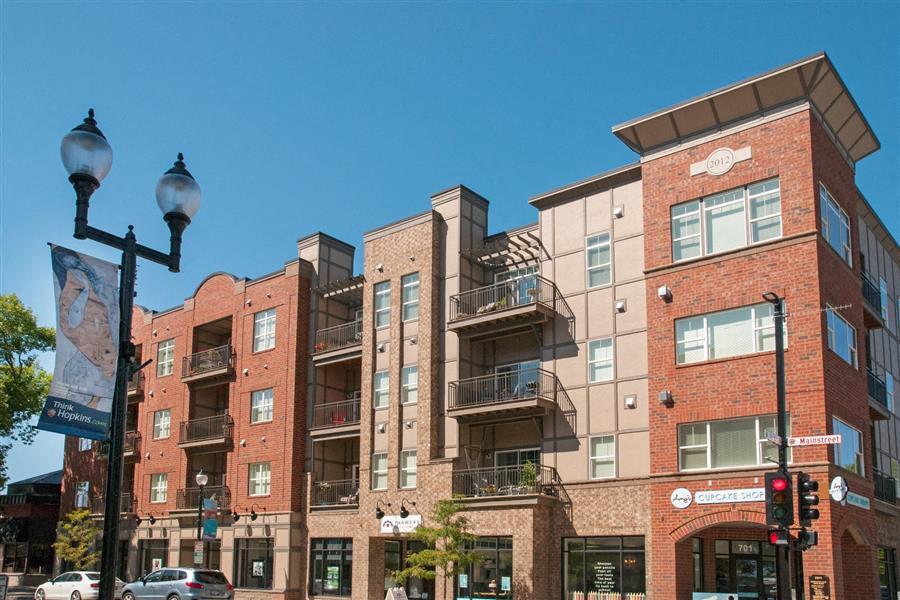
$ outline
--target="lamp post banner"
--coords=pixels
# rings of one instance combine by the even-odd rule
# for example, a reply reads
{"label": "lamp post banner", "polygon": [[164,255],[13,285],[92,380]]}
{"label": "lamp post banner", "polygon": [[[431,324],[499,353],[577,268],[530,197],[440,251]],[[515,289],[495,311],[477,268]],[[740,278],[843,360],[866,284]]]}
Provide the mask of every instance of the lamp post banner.
{"label": "lamp post banner", "polygon": [[55,368],[49,394],[39,418],[38,429],[99,440],[108,439],[119,347],[120,310],[118,296],[118,266],[56,245],[50,245],[57,316]]}

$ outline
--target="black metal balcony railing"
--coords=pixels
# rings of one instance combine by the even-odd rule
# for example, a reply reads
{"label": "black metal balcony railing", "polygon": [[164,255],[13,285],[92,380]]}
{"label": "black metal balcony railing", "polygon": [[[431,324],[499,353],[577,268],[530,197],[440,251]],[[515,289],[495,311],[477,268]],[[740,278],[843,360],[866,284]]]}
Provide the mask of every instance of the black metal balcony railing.
{"label": "black metal balcony railing", "polygon": [[349,480],[323,481],[317,481],[313,483],[313,491],[312,506],[354,506],[358,505],[359,497],[359,481],[351,479]]}
{"label": "black metal balcony railing", "polygon": [[867,384],[869,397],[887,408],[887,392],[885,382],[871,370],[867,369]]}
{"label": "black metal balcony railing", "polygon": [[331,427],[355,424],[360,422],[360,398],[357,397],[343,401],[327,403],[314,406],[314,410],[312,428],[324,427]]}
{"label": "black metal balcony railing", "polygon": [[315,353],[327,352],[358,344],[362,342],[362,323],[359,321],[354,321],[316,331],[316,338],[314,348]]}
{"label": "black metal balcony railing", "polygon": [[[120,492],[120,512],[125,513],[133,513],[135,506],[133,492]],[[101,514],[105,512],[105,497],[99,496],[94,498],[91,504],[92,506],[92,512],[95,514]],[[123,487],[131,487],[131,484],[123,483]]]}
{"label": "black metal balcony railing", "polygon": [[518,307],[539,304],[547,306],[557,312],[564,313],[569,309],[556,287],[552,282],[538,275],[530,275],[523,277],[470,290],[451,296],[450,301],[450,322]]}
{"label": "black metal balcony railing", "polygon": [[501,497],[536,494],[557,497],[559,493],[558,488],[560,481],[555,468],[527,463],[522,465],[461,470],[454,471],[452,475],[452,494],[467,498],[490,497]]}
{"label": "black metal balcony railing", "polygon": [[893,504],[897,502],[897,486],[895,478],[876,469],[874,471],[875,497],[880,500]]}
{"label": "black metal balcony railing", "polygon": [[[201,500],[200,487],[178,488],[176,496],[176,509],[180,510],[197,509]],[[203,498],[214,498],[218,503],[219,509],[230,508],[231,504],[231,497],[229,487],[224,485],[208,485],[203,487]]]}
{"label": "black metal balcony railing", "polygon": [[128,381],[127,386],[127,393],[132,394],[139,392],[143,389],[144,375],[142,371],[136,371]]}
{"label": "black metal balcony railing", "polygon": [[126,431],[124,441],[123,452],[128,453],[140,453],[141,434],[136,431]]}
{"label": "black metal balcony railing", "polygon": [[231,344],[226,345],[198,352],[184,357],[182,365],[182,377],[190,377],[233,367],[233,353]]}
{"label": "black metal balcony railing", "polygon": [[880,318],[881,312],[881,297],[879,285],[867,273],[863,272],[861,275],[862,285],[862,292],[864,300]]}
{"label": "black metal balcony railing", "polygon": [[226,413],[225,414],[191,420],[180,423],[180,443],[186,443],[220,439],[227,440],[231,438],[233,426],[233,418]]}
{"label": "black metal balcony railing", "polygon": [[536,367],[515,371],[496,373],[457,381],[449,383],[449,409],[464,408],[527,398],[542,398],[556,402],[559,388],[558,380],[553,373]]}

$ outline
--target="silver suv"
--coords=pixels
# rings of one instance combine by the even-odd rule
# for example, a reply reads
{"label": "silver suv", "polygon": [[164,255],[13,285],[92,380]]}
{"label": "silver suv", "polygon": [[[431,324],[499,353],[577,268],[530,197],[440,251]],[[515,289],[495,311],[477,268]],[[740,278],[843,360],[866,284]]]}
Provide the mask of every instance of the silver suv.
{"label": "silver suv", "polygon": [[232,600],[233,587],[222,572],[214,570],[179,567],[177,568],[165,568],[154,571],[137,581],[126,584],[122,591],[122,600]]}

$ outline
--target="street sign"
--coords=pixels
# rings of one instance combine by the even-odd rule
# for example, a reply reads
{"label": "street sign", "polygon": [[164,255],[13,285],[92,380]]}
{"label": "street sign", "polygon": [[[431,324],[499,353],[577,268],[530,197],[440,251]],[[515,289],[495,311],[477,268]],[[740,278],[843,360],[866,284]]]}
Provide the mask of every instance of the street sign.
{"label": "street sign", "polygon": [[776,445],[780,446],[782,443],[782,437],[775,433],[771,431],[766,431],[766,439],[770,442]]}
{"label": "street sign", "polygon": [[195,541],[194,546],[194,555],[193,559],[195,565],[203,565],[204,561],[204,541]]}
{"label": "street sign", "polygon": [[788,438],[788,446],[804,446],[821,445],[840,444],[842,439],[840,434],[834,435],[802,436]]}

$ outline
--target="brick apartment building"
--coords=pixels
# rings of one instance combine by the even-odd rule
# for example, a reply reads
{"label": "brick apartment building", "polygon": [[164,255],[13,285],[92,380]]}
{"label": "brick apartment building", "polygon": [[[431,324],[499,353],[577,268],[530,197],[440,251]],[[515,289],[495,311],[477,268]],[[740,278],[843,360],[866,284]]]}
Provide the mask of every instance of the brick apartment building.
{"label": "brick apartment building", "polygon": [[[641,160],[531,198],[538,222],[508,231],[489,234],[489,201],[462,185],[434,195],[429,210],[364,234],[362,272],[354,275],[355,247],[320,233],[299,240],[298,257],[275,275],[249,281],[213,274],[182,307],[159,313],[141,312],[134,336],[144,355],[155,359],[133,395],[132,498],[123,497],[122,549],[129,577],[161,565],[191,564],[198,495],[193,478],[201,466],[215,480],[222,503],[220,538],[209,557],[237,585],[239,597],[383,599],[393,572],[417,546],[404,532],[430,519],[436,501],[457,496],[471,522],[483,562],[450,581],[408,581],[409,598],[443,600],[485,598],[604,600],[610,597],[682,600],[738,591],[774,598],[774,561],[758,491],[775,452],[765,435],[774,429],[775,400],[773,308],[761,296],[771,290],[785,298],[787,395],[792,435],[842,434],[841,445],[792,448],[791,470],[811,472],[821,485],[819,545],[803,554],[804,590],[811,576],[826,577],[833,598],[895,598],[900,523],[896,501],[900,462],[900,418],[894,412],[894,386],[900,371],[900,249],[854,184],[855,164],[880,145],[827,56],[822,53],[613,128]],[[62,510],[103,488],[93,454],[68,441]],[[845,505],[828,500],[828,483],[840,475],[852,491]]]}

